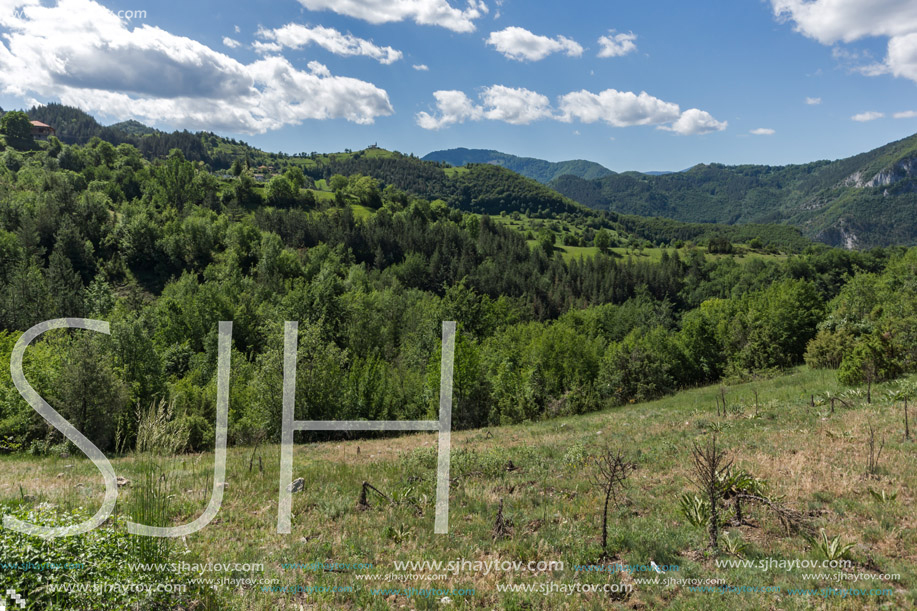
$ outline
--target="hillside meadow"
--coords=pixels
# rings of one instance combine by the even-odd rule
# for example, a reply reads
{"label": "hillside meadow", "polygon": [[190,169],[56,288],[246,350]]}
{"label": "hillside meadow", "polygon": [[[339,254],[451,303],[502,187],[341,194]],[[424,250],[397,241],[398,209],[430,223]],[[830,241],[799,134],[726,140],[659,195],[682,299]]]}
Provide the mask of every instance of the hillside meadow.
{"label": "hillside meadow", "polygon": [[[292,534],[276,534],[279,447],[273,444],[229,449],[225,496],[218,517],[200,532],[168,543],[154,555],[160,562],[263,564],[263,571],[206,573],[202,577],[277,580],[270,585],[192,586],[192,572],[163,572],[155,579],[191,585],[190,593],[154,604],[139,596],[136,608],[291,609],[605,609],[609,608],[736,609],[906,609],[917,604],[916,525],[910,507],[917,492],[917,456],[904,435],[903,403],[889,399],[900,382],[872,388],[872,405],[861,392],[840,392],[832,372],[801,367],[781,377],[689,390],[661,399],[579,416],[453,433],[449,536],[433,534],[436,435],[424,434],[297,444],[294,453],[294,478],[305,478],[304,490],[293,495]],[[746,504],[742,525],[730,525],[731,510],[721,509],[726,541],[717,557],[709,552],[704,528],[691,525],[679,506],[682,495],[698,493],[692,481],[692,443],[705,444],[714,436],[735,466],[766,482],[768,498],[797,513],[805,527],[849,545],[847,574],[898,574],[898,579],[854,582],[804,578],[804,573],[837,574],[838,569],[760,569],[761,563],[827,559],[816,540],[786,524],[767,506]],[[6,511],[43,510],[56,515],[96,507],[101,500],[102,482],[92,463],[79,456],[35,458],[8,455],[0,460],[0,501]],[[201,512],[210,493],[213,454],[205,453],[154,458],[168,524],[185,523]],[[432,572],[395,569],[395,561],[563,562],[564,570],[491,572],[458,570],[439,581],[385,582],[385,576]],[[71,561],[88,565],[81,571],[23,572],[19,588],[34,580],[133,581],[139,576],[124,565],[92,573],[112,550],[96,551],[82,536],[70,544]],[[635,464],[609,514],[607,554],[601,550],[602,491],[593,482],[596,456],[608,447],[619,449]],[[143,494],[150,458],[133,453],[111,460],[117,473],[132,480],[121,492],[115,516],[129,515]],[[576,565],[650,565],[679,567],[661,577],[688,581],[674,585],[635,583],[656,573],[577,571]],[[604,584],[632,586],[629,592],[499,592],[496,585]],[[4,561],[38,560],[43,543],[3,530]],[[55,598],[46,592],[27,609],[109,608],[82,597]],[[691,580],[712,580],[719,586],[780,588],[780,593],[692,592]],[[793,589],[858,588],[889,590],[882,596],[799,595]],[[474,591],[472,596],[433,596],[374,593],[390,587]],[[869,472],[869,426],[884,445],[875,470]],[[759,565],[741,568],[716,568],[723,559],[748,559]],[[388,498],[370,490],[365,507],[358,506],[364,481]],[[312,589],[309,593],[262,591],[273,586]],[[314,570],[313,562],[360,568]],[[100,530],[114,533],[123,527],[117,517]],[[495,528],[501,503],[504,526]],[[725,396],[725,415],[716,404]],[[298,562],[306,568],[282,568]]]}
{"label": "hillside meadow", "polygon": [[[906,404],[917,399],[917,291],[917,248],[891,247],[852,252],[813,243],[791,226],[687,223],[591,210],[531,179],[486,163],[454,168],[377,148],[329,154],[272,155],[212,134],[146,132],[141,124],[102,128],[64,106],[42,111],[78,119],[66,140],[31,141],[24,113],[6,113],[0,180],[0,371],[18,372],[17,349],[30,337],[21,372],[42,398],[109,458],[121,479],[115,513],[100,529],[49,542],[17,533],[8,519],[0,533],[0,590],[31,609],[582,608],[907,608],[913,605],[912,467]],[[0,377],[0,502],[11,517],[48,526],[72,525],[88,519],[102,503],[102,479],[60,427],[48,424],[6,375]],[[298,375],[292,413],[297,420],[425,420],[438,414],[443,321],[455,321],[449,535],[433,534],[437,437],[307,432],[296,436],[292,533],[277,535],[285,364]],[[187,523],[222,493],[222,507],[204,529],[169,540],[129,534],[130,523],[162,527]],[[228,396],[228,483],[213,482],[218,388]],[[38,324],[62,318],[91,320],[95,332],[56,328],[34,338]],[[287,362],[283,329],[286,321],[298,321],[298,356]],[[216,364],[226,353],[232,362],[226,387]],[[828,561],[828,571],[786,564]],[[223,322],[232,322],[231,344],[217,331]],[[446,564],[399,567],[402,561]]]}

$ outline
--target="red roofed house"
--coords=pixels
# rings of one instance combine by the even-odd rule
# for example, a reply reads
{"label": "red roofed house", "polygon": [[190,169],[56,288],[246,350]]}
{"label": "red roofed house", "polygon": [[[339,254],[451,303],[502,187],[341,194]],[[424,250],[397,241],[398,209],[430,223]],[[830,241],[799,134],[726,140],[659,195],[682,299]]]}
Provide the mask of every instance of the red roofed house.
{"label": "red roofed house", "polygon": [[32,128],[31,129],[31,135],[36,139],[46,139],[55,133],[55,129],[48,125],[38,121],[31,121]]}

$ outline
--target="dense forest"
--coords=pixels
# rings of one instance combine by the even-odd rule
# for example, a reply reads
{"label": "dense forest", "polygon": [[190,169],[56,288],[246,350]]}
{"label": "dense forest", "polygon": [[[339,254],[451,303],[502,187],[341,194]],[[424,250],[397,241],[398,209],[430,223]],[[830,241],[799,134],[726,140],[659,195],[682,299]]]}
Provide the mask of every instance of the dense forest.
{"label": "dense forest", "polygon": [[[580,223],[608,223],[627,236],[629,217],[596,217],[541,185],[500,168],[484,165],[457,172],[407,156],[372,150],[288,164],[260,183],[247,157],[235,158],[228,173],[174,149],[166,157],[149,159],[134,144],[93,137],[85,144],[33,142],[20,131],[23,116],[9,112],[0,123],[4,144],[0,164],[0,360],[8,372],[10,351],[21,333],[36,323],[58,317],[86,317],[111,321],[111,336],[75,330],[47,333],[27,351],[26,375],[41,395],[106,452],[133,446],[138,410],[166,399],[193,450],[213,445],[217,322],[234,321],[229,430],[233,444],[279,439],[283,321],[300,321],[297,419],[423,419],[436,415],[441,320],[457,320],[454,426],[464,428],[539,419],[626,403],[729,377],[760,375],[804,361],[837,368],[853,384],[914,369],[912,306],[882,309],[883,298],[913,301],[916,251],[894,248],[857,252],[812,245],[790,257],[708,258],[707,249],[665,250],[658,261],[602,253],[565,262],[546,242],[531,243],[525,235],[496,221],[495,214],[518,211]],[[4,448],[48,452],[63,440],[21,398],[7,375],[0,378],[0,441]],[[669,240],[650,231],[656,221],[633,222],[660,246]]]}
{"label": "dense forest", "polygon": [[917,139],[916,135],[859,155],[835,161],[819,161],[801,165],[782,166],[701,164],[685,171],[653,176],[636,172],[614,173],[595,179],[566,175],[555,178],[549,185],[571,199],[593,208],[646,216],[659,216],[688,222],[749,223],[784,223],[800,228],[807,236],[834,245],[850,248],[867,248],[874,245],[917,244],[917,181]]}

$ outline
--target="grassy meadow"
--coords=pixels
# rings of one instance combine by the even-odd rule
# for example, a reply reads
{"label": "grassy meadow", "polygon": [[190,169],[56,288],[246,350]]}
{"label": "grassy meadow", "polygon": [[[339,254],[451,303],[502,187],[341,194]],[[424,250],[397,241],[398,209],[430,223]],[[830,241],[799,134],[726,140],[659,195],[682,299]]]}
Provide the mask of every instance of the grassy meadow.
{"label": "grassy meadow", "polygon": [[[871,405],[863,392],[840,393],[833,371],[800,368],[779,377],[689,390],[658,400],[589,414],[513,426],[455,432],[452,436],[449,536],[433,534],[437,438],[435,434],[297,444],[292,477],[305,479],[304,489],[292,495],[292,534],[276,534],[280,448],[275,445],[229,448],[223,507],[209,526],[148,555],[159,560],[190,563],[263,563],[263,571],[171,572],[157,579],[186,584],[196,577],[274,580],[273,585],[311,591],[277,592],[262,584],[191,586],[187,595],[157,601],[139,596],[130,608],[269,610],[278,609],[654,609],[901,609],[917,606],[917,522],[911,507],[917,492],[917,452],[905,438],[903,409],[885,392],[896,385],[873,387]],[[849,545],[847,574],[899,574],[899,580],[849,582],[803,578],[805,573],[837,573],[835,569],[718,568],[715,561],[747,559],[757,562],[827,558],[814,542],[786,524],[769,508],[746,502],[742,525],[724,525],[717,557],[708,551],[706,530],[690,524],[679,507],[682,494],[700,494],[692,481],[692,443],[706,444],[713,435],[734,465],[767,482],[768,497],[794,512],[809,530]],[[7,512],[95,512],[105,491],[97,469],[81,456],[40,458],[13,454],[0,458],[0,502]],[[99,531],[111,533],[111,549],[99,551],[86,535],[67,539],[69,561],[85,563],[80,579],[137,581],[136,571],[109,560],[119,546],[137,545],[136,537],[123,535],[123,516],[132,515],[139,499],[152,502],[142,483],[150,463],[130,455],[111,459],[116,473],[132,481],[121,489],[115,516]],[[185,524],[201,513],[210,496],[214,455],[207,453],[158,459],[158,493],[166,523]],[[563,561],[564,570],[504,572],[460,570],[436,581],[385,582],[384,575],[431,572],[395,570],[394,561]],[[619,449],[636,464],[608,518],[607,556],[601,548],[603,493],[593,481],[595,456],[607,447]],[[42,549],[60,549],[64,543],[46,543],[2,530],[3,561],[42,561]],[[632,587],[629,592],[499,592],[498,584],[616,584]],[[636,583],[654,573],[577,572],[576,565],[649,565],[678,566],[661,577],[684,580],[673,585]],[[883,588],[892,592],[881,596],[800,595],[789,592],[797,588]],[[691,580],[712,580],[719,586],[781,588],[779,593],[691,591]],[[377,588],[474,589],[474,595],[379,594]],[[27,608],[95,608],[92,597],[30,603]],[[870,425],[877,445],[883,444],[872,473],[868,473]],[[284,563],[336,563],[344,569],[283,568]],[[365,481],[387,497],[370,490],[363,507],[357,505]],[[43,578],[60,581],[74,578],[65,570]],[[38,577],[35,572],[21,576],[22,588]],[[501,501],[504,523],[495,529]],[[724,396],[725,415],[714,405]],[[721,508],[724,523],[734,517]]]}

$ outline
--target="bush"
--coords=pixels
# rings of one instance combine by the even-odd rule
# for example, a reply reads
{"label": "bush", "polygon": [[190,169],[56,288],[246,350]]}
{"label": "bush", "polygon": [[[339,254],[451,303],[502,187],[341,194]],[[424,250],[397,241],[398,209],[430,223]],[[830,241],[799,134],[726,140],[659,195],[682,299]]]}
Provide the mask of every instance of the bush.
{"label": "bush", "polygon": [[901,369],[889,344],[881,336],[871,335],[860,338],[849,353],[844,357],[838,369],[837,375],[839,383],[850,386],[866,383],[874,383],[893,379],[901,374]]}
{"label": "bush", "polygon": [[848,330],[840,329],[836,331],[820,330],[808,344],[804,358],[807,365],[814,369],[836,369],[840,366],[845,354],[849,353],[855,341],[854,335]]}
{"label": "bush", "polygon": [[638,330],[632,331],[622,342],[610,344],[602,361],[599,377],[601,392],[617,404],[649,400],[674,391],[685,376],[686,367],[683,353],[670,334],[663,327],[657,327],[648,333]]}

